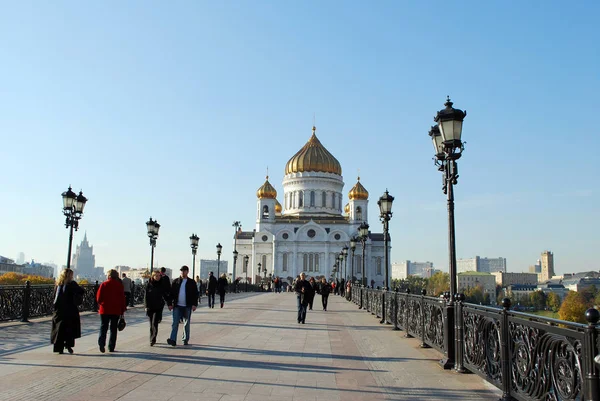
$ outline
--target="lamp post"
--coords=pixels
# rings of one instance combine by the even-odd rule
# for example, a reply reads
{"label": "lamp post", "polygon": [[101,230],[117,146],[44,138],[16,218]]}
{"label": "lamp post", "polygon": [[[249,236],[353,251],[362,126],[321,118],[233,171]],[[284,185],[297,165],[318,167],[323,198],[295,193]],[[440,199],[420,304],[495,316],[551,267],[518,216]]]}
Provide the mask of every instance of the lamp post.
{"label": "lamp post", "polygon": [[447,315],[449,320],[447,336],[449,345],[447,359],[444,363],[445,368],[454,368],[462,372],[461,360],[455,365],[455,349],[460,344],[455,344],[457,339],[453,330],[454,322],[454,299],[457,292],[457,279],[455,233],[454,204],[453,186],[457,184],[458,174],[457,161],[460,157],[464,148],[464,144],[461,139],[463,121],[467,113],[461,110],[453,108],[453,104],[448,96],[444,109],[440,110],[434,118],[437,125],[433,126],[429,132],[435,151],[435,164],[443,175],[443,183],[442,190],[447,196],[448,220],[448,238],[450,285],[450,295],[447,304]]}
{"label": "lamp post", "polygon": [[217,273],[217,277],[220,277],[220,256],[221,258],[222,247],[220,243],[218,243],[216,247],[217,251],[218,261]]}
{"label": "lamp post", "polygon": [[194,232],[189,238],[190,240],[190,244],[192,251],[193,258],[192,269],[192,278],[195,279],[195,258],[197,253],[199,238]]}
{"label": "lamp post", "polygon": [[147,234],[149,238],[151,249],[151,258],[150,271],[153,272],[154,250],[158,236],[160,225],[155,219],[154,221],[151,217],[147,223],[146,221],[147,229]]}
{"label": "lamp post", "polygon": [[344,280],[347,281],[348,281],[347,270],[347,260],[348,250],[348,246],[344,246],[342,250],[342,252],[344,260]]}
{"label": "lamp post", "polygon": [[[351,277],[354,277],[354,264],[356,245],[357,239],[356,237],[352,237],[350,241],[351,259]],[[352,283],[353,285],[355,284],[353,283]]]}
{"label": "lamp post", "polygon": [[244,261],[245,279],[245,290],[247,293],[248,289],[248,283],[247,279],[248,269],[249,257],[250,256],[246,255],[244,257]]}
{"label": "lamp post", "polygon": [[386,290],[390,287],[389,278],[389,222],[392,216],[392,211],[391,211],[394,198],[393,196],[389,195],[387,188],[385,192],[381,197],[378,202],[377,202],[380,208],[380,219],[383,223],[384,237],[384,249],[385,279],[384,290]]}
{"label": "lamp post", "polygon": [[337,257],[338,259],[338,274],[339,280],[340,284],[343,276],[343,271],[342,267],[343,261],[343,253],[341,250]]}
{"label": "lamp post", "polygon": [[367,284],[365,274],[365,247],[369,232],[369,225],[365,222],[363,222],[359,227],[358,232],[359,230],[359,240],[361,241],[362,245],[362,281],[363,287],[367,286]]}
{"label": "lamp post", "polygon": [[87,199],[82,193],[81,190],[78,196],[73,192],[71,186],[69,186],[68,190],[62,193],[63,205],[63,214],[66,216],[65,227],[70,229],[67,262],[67,269],[70,269],[73,234],[73,230],[78,231],[78,221],[82,218],[83,212]]}
{"label": "lamp post", "polygon": [[233,283],[234,291],[232,292],[236,293],[237,291],[237,279],[235,275],[236,273],[236,265],[238,256],[238,252],[239,251],[235,250],[233,252]]}

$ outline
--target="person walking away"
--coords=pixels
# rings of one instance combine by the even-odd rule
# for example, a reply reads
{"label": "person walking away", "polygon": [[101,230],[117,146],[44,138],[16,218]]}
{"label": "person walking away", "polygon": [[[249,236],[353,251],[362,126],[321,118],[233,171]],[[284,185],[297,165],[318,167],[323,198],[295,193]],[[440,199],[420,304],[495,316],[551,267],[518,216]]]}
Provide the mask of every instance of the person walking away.
{"label": "person walking away", "polygon": [[201,304],[201,300],[203,291],[203,283],[199,276],[197,275],[195,279],[196,284],[198,291],[199,296],[198,297],[198,301],[199,305]]}
{"label": "person walking away", "polygon": [[126,301],[126,305],[128,306],[132,305],[132,283],[131,279],[127,277],[126,273],[122,273],[122,277],[121,281],[123,285],[125,294]]}
{"label": "person walking away", "polygon": [[343,277],[340,282],[339,292],[340,296],[344,297],[345,295],[345,280]]}
{"label": "person walking away", "polygon": [[298,315],[297,322],[304,324],[305,322],[309,297],[310,297],[312,289],[309,282],[305,278],[305,274],[304,272],[300,274],[299,278],[296,282],[294,289],[297,297]]}
{"label": "person walking away", "polygon": [[311,310],[313,309],[313,305],[314,297],[317,291],[316,284],[314,277],[310,277],[309,282],[309,283],[311,287],[311,295],[308,299],[308,302],[309,310]]}
{"label": "person walking away", "polygon": [[100,352],[105,353],[106,337],[110,325],[110,335],[108,345],[109,352],[115,352],[117,336],[117,324],[120,316],[124,314],[126,310],[126,303],[123,285],[119,277],[118,270],[110,269],[108,273],[108,279],[101,284],[97,292],[96,297],[99,308],[99,312],[101,319],[100,332],[98,342]]}
{"label": "person walking away", "polygon": [[81,325],[78,307],[83,301],[84,290],[73,279],[73,270],[69,269],[65,269],[61,271],[56,283],[53,311],[51,333],[51,342],[53,345],[53,352],[63,355],[65,347],[71,355],[75,344],[75,339],[81,337]]}
{"label": "person walking away", "polygon": [[190,327],[191,315],[196,309],[198,305],[198,296],[197,287],[194,281],[188,277],[189,271],[189,267],[185,265],[180,268],[181,276],[173,281],[171,288],[171,296],[169,300],[169,310],[173,310],[173,320],[171,334],[167,341],[170,346],[176,346],[176,340],[178,332],[179,321],[183,320],[184,329],[182,335],[182,340],[184,345],[188,345],[190,336]]}
{"label": "person walking away", "polygon": [[[220,307],[223,308],[225,299],[225,295],[228,284],[227,280],[226,276],[227,277],[225,273],[224,272],[218,280],[217,285],[217,292],[219,293],[220,299]],[[214,306],[214,302],[213,300],[213,304]]]}
{"label": "person walking away", "polygon": [[217,280],[214,276],[212,270],[210,273],[209,271],[209,276],[207,282],[207,292],[209,308],[214,308],[215,299],[215,295],[217,288]]}
{"label": "person walking away", "polygon": [[162,282],[161,281],[161,276],[160,271],[157,270],[152,273],[152,277],[146,285],[144,301],[145,312],[149,319],[150,327],[150,346],[153,346],[156,342],[159,322],[162,320],[162,316],[165,303],[169,301],[168,295]]}
{"label": "person walking away", "polygon": [[322,278],[321,289],[321,295],[322,301],[323,311],[327,311],[328,299],[329,295],[332,291],[332,287],[331,286],[327,281],[325,277]]}

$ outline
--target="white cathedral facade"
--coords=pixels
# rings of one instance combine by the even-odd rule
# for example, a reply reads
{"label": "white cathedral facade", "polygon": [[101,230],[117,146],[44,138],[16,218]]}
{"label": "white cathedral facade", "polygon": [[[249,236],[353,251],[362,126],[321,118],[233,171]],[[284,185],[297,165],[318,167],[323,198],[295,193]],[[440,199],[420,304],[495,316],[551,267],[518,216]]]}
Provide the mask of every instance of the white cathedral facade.
{"label": "white cathedral facade", "polygon": [[[368,222],[368,192],[360,182],[360,177],[348,193],[347,203],[343,192],[344,184],[340,162],[320,143],[314,126],[309,141],[286,164],[283,185],[284,192],[281,204],[277,199],[277,192],[267,179],[257,192],[256,225],[254,231],[239,231],[236,238],[238,257],[235,275],[243,280],[247,276],[255,283],[267,276],[278,277],[291,284],[290,280],[303,272],[309,277],[325,277],[330,279],[339,254],[344,246],[350,247],[350,238],[358,236],[358,227],[364,222]],[[370,233],[365,245],[365,274],[368,285],[383,286],[385,278],[384,263],[384,240],[383,233]],[[342,264],[340,278],[362,280],[362,244],[358,240],[352,264],[352,250],[348,249],[347,261]],[[248,269],[245,271],[244,258],[247,254],[249,258]]]}

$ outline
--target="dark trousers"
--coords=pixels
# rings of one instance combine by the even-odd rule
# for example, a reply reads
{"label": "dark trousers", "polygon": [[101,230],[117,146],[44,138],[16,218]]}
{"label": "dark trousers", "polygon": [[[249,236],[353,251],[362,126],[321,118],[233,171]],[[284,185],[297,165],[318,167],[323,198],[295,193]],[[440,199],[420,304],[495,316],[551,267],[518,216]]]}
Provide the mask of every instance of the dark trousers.
{"label": "dark trousers", "polygon": [[325,295],[323,293],[322,298],[322,302],[323,310],[327,310],[328,298],[329,294]]}
{"label": "dark trousers", "polygon": [[219,293],[221,306],[224,304],[225,298],[225,292],[221,292],[223,293]]}
{"label": "dark trousers", "polygon": [[159,310],[148,310],[147,315],[149,319],[150,327],[150,342],[155,344],[157,336],[158,332],[158,326],[162,319],[162,314],[163,310],[161,309]]}
{"label": "dark trousers", "polygon": [[214,308],[215,298],[215,292],[209,292],[208,295],[208,303],[209,308]]}
{"label": "dark trousers", "polygon": [[101,320],[100,333],[98,341],[98,345],[104,347],[106,344],[106,338],[110,323],[110,334],[108,346],[109,350],[110,351],[115,349],[117,336],[117,324],[119,319],[119,315],[114,315],[100,314]]}
{"label": "dark trousers", "polygon": [[125,292],[126,304],[128,306],[133,306],[132,301],[132,296],[131,292]]}
{"label": "dark trousers", "polygon": [[305,304],[303,305],[301,301],[301,295],[297,295],[298,318],[298,322],[304,322],[306,317],[307,305]]}
{"label": "dark trousers", "polygon": [[308,306],[311,311],[313,306],[314,294],[313,296],[313,297],[308,300]]}

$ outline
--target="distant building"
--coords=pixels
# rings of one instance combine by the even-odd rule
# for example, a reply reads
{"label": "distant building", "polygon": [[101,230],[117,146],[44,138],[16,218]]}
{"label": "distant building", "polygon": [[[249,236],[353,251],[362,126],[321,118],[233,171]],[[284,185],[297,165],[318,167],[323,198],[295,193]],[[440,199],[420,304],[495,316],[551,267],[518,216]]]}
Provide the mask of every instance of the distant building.
{"label": "distant building", "polygon": [[533,273],[540,274],[541,272],[541,261],[538,259],[535,265],[533,265],[529,266],[529,273]]}
{"label": "distant building", "polygon": [[551,279],[555,275],[554,270],[554,266],[553,253],[549,251],[544,251],[541,255],[541,272],[539,276],[539,282],[544,282]]}
{"label": "distant building", "polygon": [[531,273],[495,272],[491,274],[495,277],[496,284],[504,288],[511,285],[536,285],[538,282],[538,275],[535,273]]}
{"label": "distant building", "polygon": [[514,284],[509,286],[505,288],[505,292],[506,296],[510,297],[517,301],[525,297],[529,297],[529,294],[533,293],[533,292],[538,290],[537,285],[522,285]]}
{"label": "distant building", "polygon": [[474,258],[464,259],[457,259],[457,273],[463,272],[472,271],[488,273],[498,272],[502,271],[506,272],[506,258],[499,257],[497,258],[489,258],[485,257],[475,256]]}
{"label": "distant building", "polygon": [[14,273],[23,274],[24,272],[24,265],[20,265],[12,263],[1,263],[0,261],[0,275],[7,273],[13,272]]}
{"label": "distant building", "polygon": [[23,274],[33,275],[45,277],[50,278],[54,277],[54,267],[41,264],[42,263],[36,263],[33,259],[31,262],[24,265]]}
{"label": "distant building", "polygon": [[568,279],[564,279],[563,282],[564,287],[569,290],[578,292],[594,287],[597,289],[600,289],[600,278],[596,277],[584,276],[586,277],[576,277]]}
{"label": "distant building", "polygon": [[90,246],[87,239],[87,233],[86,233],[83,240],[80,245],[78,245],[72,258],[71,268],[74,270],[74,274],[77,279],[86,279],[90,281],[94,280],[104,280],[104,268],[98,269],[95,266],[95,257],[93,253],[93,246]]}
{"label": "distant building", "polygon": [[490,299],[494,300],[496,296],[496,280],[494,276],[489,273],[473,272],[462,272],[457,274],[458,278],[458,282],[457,283],[459,291],[462,291],[480,286],[481,286],[484,292],[489,294],[491,298]]}
{"label": "distant building", "polygon": [[434,273],[433,262],[412,262],[409,260],[398,263],[392,263],[392,279],[406,279],[409,275],[422,277],[427,278],[431,277]]}
{"label": "distant building", "polygon": [[25,254],[22,252],[21,251],[18,255],[16,262],[16,264],[17,264],[21,265],[25,263]]}
{"label": "distant building", "polygon": [[536,287],[546,295],[552,292],[557,294],[561,300],[565,298],[569,291],[563,284],[557,282],[549,281],[546,283],[541,283]]}
{"label": "distant building", "polygon": [[0,255],[0,263],[9,264],[15,264],[14,260]]}
{"label": "distant building", "polygon": [[[210,271],[217,277],[218,270],[221,274],[225,273],[229,273],[228,268],[228,264],[226,260],[221,260],[219,265],[218,260],[212,260],[200,259],[200,270],[199,274],[202,280],[206,280]],[[242,271],[242,265],[238,257],[238,268],[236,273]],[[195,274],[198,275],[198,270]]]}

